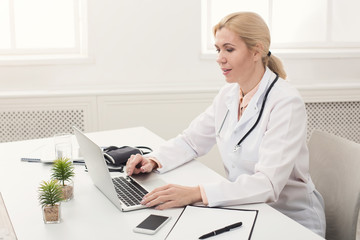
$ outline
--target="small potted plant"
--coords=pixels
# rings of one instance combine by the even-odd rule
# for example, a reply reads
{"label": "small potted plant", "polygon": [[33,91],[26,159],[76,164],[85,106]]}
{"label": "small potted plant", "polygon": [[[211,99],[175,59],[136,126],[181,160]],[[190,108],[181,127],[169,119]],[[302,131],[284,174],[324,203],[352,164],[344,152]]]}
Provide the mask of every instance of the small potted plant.
{"label": "small potted plant", "polygon": [[44,181],[40,184],[39,191],[39,200],[40,204],[42,207],[43,219],[45,223],[60,223],[61,209],[61,202],[63,199],[62,188],[58,181],[54,179],[48,181]]}
{"label": "small potted plant", "polygon": [[64,201],[68,201],[72,199],[73,198],[74,184],[72,180],[75,174],[74,172],[74,168],[73,164],[70,160],[69,158],[60,158],[55,160],[53,164],[51,178],[59,181],[62,187],[62,189],[63,197]]}

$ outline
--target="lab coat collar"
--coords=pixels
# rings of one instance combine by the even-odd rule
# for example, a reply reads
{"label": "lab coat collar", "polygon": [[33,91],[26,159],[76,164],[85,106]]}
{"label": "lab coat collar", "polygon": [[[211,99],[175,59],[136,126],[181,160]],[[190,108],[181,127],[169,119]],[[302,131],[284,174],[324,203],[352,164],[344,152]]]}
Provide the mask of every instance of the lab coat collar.
{"label": "lab coat collar", "polygon": [[232,111],[236,110],[239,103],[240,92],[240,88],[238,84],[236,83],[234,83],[232,88],[230,92],[229,90],[229,94],[228,94],[225,102],[228,110]]}
{"label": "lab coat collar", "polygon": [[[263,97],[269,85],[275,77],[275,73],[274,73],[266,66],[266,70],[260,83],[259,87],[257,91],[249,103],[240,120],[237,124],[235,128],[239,128],[240,127],[254,117],[260,110]],[[240,89],[238,84],[235,85],[227,96],[226,105],[230,111],[231,115],[236,114],[237,119],[239,99]]]}
{"label": "lab coat collar", "polygon": [[266,69],[266,70],[260,82],[259,88],[258,89],[256,93],[255,93],[248,106],[256,106],[257,108],[261,108],[262,100],[265,93],[268,87],[275,78],[276,74],[271,71],[267,66]]}

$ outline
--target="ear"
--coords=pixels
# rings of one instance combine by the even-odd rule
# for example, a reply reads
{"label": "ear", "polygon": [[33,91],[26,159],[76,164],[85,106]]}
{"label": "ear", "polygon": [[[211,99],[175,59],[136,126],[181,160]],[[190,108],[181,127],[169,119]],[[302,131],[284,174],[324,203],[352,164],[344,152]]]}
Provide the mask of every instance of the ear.
{"label": "ear", "polygon": [[255,61],[261,61],[262,59],[262,54],[264,50],[264,47],[260,44],[258,42],[258,45],[257,43],[253,49],[254,62]]}

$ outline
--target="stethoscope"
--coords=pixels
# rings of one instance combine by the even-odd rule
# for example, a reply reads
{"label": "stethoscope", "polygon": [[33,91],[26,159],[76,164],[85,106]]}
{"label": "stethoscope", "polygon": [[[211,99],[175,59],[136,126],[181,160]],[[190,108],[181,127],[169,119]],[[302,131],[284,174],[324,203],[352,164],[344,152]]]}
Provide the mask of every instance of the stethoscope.
{"label": "stethoscope", "polygon": [[[235,152],[239,149],[241,144],[255,128],[259,122],[261,118],[265,105],[267,98],[268,95],[270,91],[274,85],[277,81],[279,77],[277,73],[275,73],[276,75],[276,77],[267,90],[264,97],[260,111],[259,115],[255,123],[254,124],[246,134],[242,137],[234,148],[233,151]],[[220,127],[219,132],[218,130],[217,136],[220,136],[220,133],[223,127],[229,113],[229,109],[228,109]]]}

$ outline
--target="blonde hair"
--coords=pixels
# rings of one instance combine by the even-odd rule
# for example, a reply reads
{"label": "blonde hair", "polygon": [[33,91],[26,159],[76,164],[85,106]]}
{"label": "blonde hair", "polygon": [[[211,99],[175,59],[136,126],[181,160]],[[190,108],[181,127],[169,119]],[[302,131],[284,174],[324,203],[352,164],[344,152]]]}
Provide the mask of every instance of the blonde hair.
{"label": "blonde hair", "polygon": [[263,48],[258,49],[262,55],[262,62],[264,66],[268,66],[270,70],[277,73],[281,78],[286,79],[286,75],[287,76],[282,63],[279,58],[275,57],[273,54],[269,54],[270,40],[270,32],[267,25],[264,21],[258,14],[250,12],[237,12],[229,15],[223,18],[218,24],[214,26],[213,31],[214,37],[217,31],[225,28],[239,35],[244,42],[250,50],[255,49],[259,44]]}

